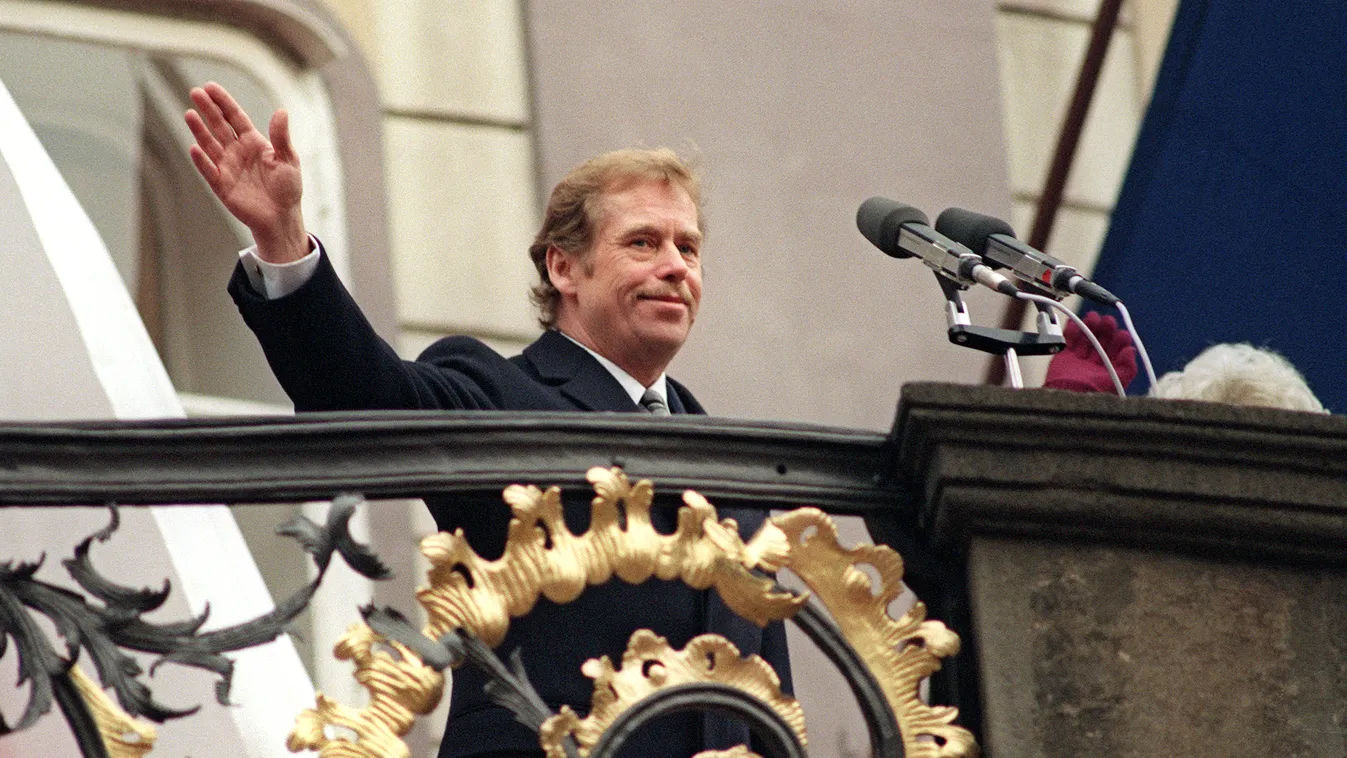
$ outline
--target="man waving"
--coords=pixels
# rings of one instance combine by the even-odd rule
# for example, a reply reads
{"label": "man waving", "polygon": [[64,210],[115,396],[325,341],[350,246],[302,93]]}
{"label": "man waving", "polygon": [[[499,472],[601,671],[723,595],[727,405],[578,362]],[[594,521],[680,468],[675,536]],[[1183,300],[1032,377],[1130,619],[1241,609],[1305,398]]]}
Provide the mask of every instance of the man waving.
{"label": "man waving", "polygon": [[[317,239],[306,233],[300,210],[301,185],[298,159],[290,143],[286,113],[278,110],[264,136],[223,88],[213,83],[192,90],[186,121],[195,138],[191,159],[226,208],[251,229],[256,245],[243,252],[229,289],[297,411],[397,409],[648,412],[660,415],[705,412],[692,394],[664,373],[690,333],[702,297],[702,223],[699,180],[693,169],[670,150],[624,150],[600,155],[575,168],[552,190],[542,226],[528,252],[540,277],[532,292],[545,332],[520,355],[506,360],[478,340],[456,336],[437,341],[415,361],[403,361],[377,336],[335,274]],[[761,653],[790,687],[784,630],[779,623],[761,630],[734,615],[712,594],[657,580],[635,587],[613,580],[563,607],[541,600],[533,612],[513,623],[502,649],[522,648],[530,679],[552,709],[566,703],[580,713],[588,709],[592,684],[579,672],[584,660],[604,654],[619,659],[633,630],[650,627],[678,648],[703,631],[726,635],[744,654]],[[536,737],[484,697],[481,676],[464,668],[455,673],[450,718],[440,756],[540,755]],[[748,742],[747,729],[721,716],[681,714],[657,721],[628,743],[627,755],[678,756]],[[510,513],[503,504],[431,502],[430,507],[440,529],[462,528],[478,553],[493,558],[502,552]],[[748,536],[762,523],[760,512],[725,508]],[[587,528],[587,503],[567,504],[566,518],[574,532]],[[672,509],[656,508],[656,527],[671,533],[676,521]]]}

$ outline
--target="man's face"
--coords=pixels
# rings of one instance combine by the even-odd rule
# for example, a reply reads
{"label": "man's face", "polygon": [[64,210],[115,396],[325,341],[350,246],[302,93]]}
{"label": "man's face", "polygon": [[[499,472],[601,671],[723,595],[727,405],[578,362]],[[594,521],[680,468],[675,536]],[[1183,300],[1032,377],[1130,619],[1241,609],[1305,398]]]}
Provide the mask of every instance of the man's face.
{"label": "man's face", "polygon": [[700,251],[701,241],[697,209],[687,192],[673,183],[658,181],[621,185],[601,196],[592,250],[575,262],[570,256],[564,272],[552,271],[552,280],[564,297],[557,325],[568,334],[614,362],[643,382],[653,381],[682,346],[696,317],[702,290]]}

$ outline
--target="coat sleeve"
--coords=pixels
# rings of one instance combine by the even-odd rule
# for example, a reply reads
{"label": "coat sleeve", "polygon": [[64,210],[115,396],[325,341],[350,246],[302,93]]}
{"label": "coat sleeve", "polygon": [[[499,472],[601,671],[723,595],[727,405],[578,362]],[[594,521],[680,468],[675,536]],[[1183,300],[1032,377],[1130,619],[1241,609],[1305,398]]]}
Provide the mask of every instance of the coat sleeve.
{"label": "coat sleeve", "polygon": [[500,409],[503,405],[502,393],[519,370],[481,342],[463,336],[441,340],[426,351],[418,361],[405,361],[376,333],[334,271],[325,253],[313,277],[295,292],[271,301],[252,287],[241,265],[236,267],[228,289],[246,323],[255,334],[274,374],[299,411],[418,409]]}

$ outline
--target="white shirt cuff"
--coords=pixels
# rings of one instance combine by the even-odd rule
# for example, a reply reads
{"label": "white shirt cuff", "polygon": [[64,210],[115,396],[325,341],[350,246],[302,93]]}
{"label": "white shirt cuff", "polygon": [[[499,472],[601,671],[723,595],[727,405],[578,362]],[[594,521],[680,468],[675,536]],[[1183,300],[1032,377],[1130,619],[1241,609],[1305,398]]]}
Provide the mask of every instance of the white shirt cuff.
{"label": "white shirt cuff", "polygon": [[311,252],[302,258],[292,262],[280,264],[270,263],[261,259],[257,254],[255,245],[241,251],[239,257],[249,282],[256,291],[263,293],[268,300],[275,300],[286,296],[297,290],[310,280],[316,271],[321,256],[321,247],[316,238],[310,235]]}

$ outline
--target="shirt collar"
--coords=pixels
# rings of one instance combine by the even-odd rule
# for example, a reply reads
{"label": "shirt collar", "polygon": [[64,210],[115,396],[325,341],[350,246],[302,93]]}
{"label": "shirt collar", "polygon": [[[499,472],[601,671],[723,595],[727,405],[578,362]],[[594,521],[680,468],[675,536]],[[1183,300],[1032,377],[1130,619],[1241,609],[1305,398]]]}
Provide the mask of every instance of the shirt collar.
{"label": "shirt collar", "polygon": [[647,389],[654,391],[668,407],[666,373],[662,372],[649,388],[645,387],[636,379],[616,364],[558,329],[560,334],[587,352],[599,362],[619,383],[637,406],[641,405],[640,401]]}

